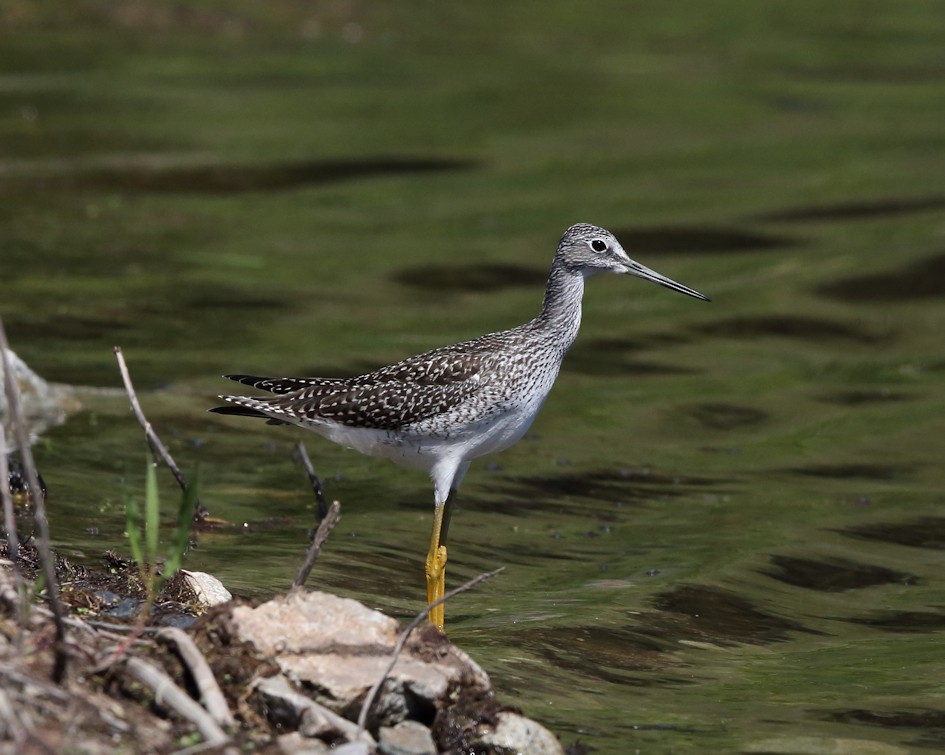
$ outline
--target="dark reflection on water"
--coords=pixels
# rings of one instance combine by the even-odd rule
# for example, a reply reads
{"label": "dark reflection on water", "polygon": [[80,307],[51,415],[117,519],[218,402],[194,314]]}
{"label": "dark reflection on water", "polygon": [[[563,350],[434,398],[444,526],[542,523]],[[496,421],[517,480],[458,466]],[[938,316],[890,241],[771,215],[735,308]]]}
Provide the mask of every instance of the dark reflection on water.
{"label": "dark reflection on water", "polygon": [[[537,564],[548,564],[553,561],[569,562],[582,564],[587,562],[587,556],[562,547],[562,540],[549,533],[547,539],[528,542],[523,541],[516,544],[514,548],[498,548],[490,544],[464,540],[457,542],[453,552],[462,553],[462,558],[474,558],[483,563],[498,564],[505,566],[516,565],[529,566]],[[484,528],[491,524],[486,521],[477,521],[476,513],[468,514],[464,512],[460,515],[465,523],[473,522]],[[470,573],[469,578],[476,576]]]}
{"label": "dark reflection on water", "polygon": [[[207,285],[203,283],[175,281],[171,283],[153,284],[145,295],[138,288],[116,291],[103,305],[107,314],[101,317],[83,316],[71,313],[66,317],[55,308],[41,309],[29,317],[14,321],[10,328],[11,337],[18,340],[73,345],[78,342],[104,342],[109,345],[120,341],[124,348],[143,346],[153,349],[153,343],[181,343],[192,352],[204,347],[217,348],[222,343],[245,338],[248,317],[257,325],[265,324],[293,305],[289,296],[271,296],[247,286]],[[164,379],[172,379],[185,370],[175,359],[163,360]],[[87,380],[97,383],[103,380],[102,373],[89,376],[70,372],[69,382]],[[194,316],[201,318],[201,327],[195,327]],[[100,352],[104,355],[111,349],[106,345]],[[245,313],[246,318],[233,315],[240,312]]]}
{"label": "dark reflection on water", "polygon": [[834,620],[870,627],[894,633],[920,633],[935,632],[945,630],[945,613],[937,613],[925,611],[876,611],[868,616],[862,617],[835,617]]}
{"label": "dark reflection on water", "polygon": [[631,255],[647,253],[703,253],[726,252],[747,252],[785,248],[798,244],[797,240],[787,236],[735,229],[694,226],[660,226],[617,229],[614,234]]}
{"label": "dark reflection on water", "polygon": [[859,463],[850,463],[848,464],[822,464],[791,468],[791,472],[804,476],[837,479],[893,480],[907,475],[913,472],[913,468],[907,465],[884,465],[876,463],[867,464]]}
{"label": "dark reflection on water", "polygon": [[518,287],[543,287],[547,279],[547,271],[515,264],[495,263],[476,264],[452,266],[440,265],[428,265],[401,269],[393,274],[393,279],[399,283],[415,288],[436,291],[487,291]]}
{"label": "dark reflection on water", "polygon": [[843,559],[818,560],[778,555],[771,555],[770,561],[775,570],[760,570],[761,573],[786,584],[824,592],[838,592],[886,584],[919,584],[920,580],[918,576],[874,565],[860,563]]}
{"label": "dark reflection on water", "polygon": [[762,644],[790,640],[790,632],[820,633],[797,622],[762,611],[745,598],[722,588],[690,584],[684,584],[670,591],[659,594],[654,601],[654,606],[664,614],[649,613],[644,616],[641,631],[662,638],[674,638],[708,642],[724,645],[739,643]]}
{"label": "dark reflection on water", "polygon": [[[640,350],[654,343],[656,339],[643,340],[612,338],[601,338],[580,341],[569,353],[565,369],[583,374],[602,376],[694,374],[696,370],[676,365],[635,358],[632,352]],[[687,341],[682,337],[668,337],[661,343]]]}
{"label": "dark reflection on water", "polygon": [[930,730],[923,733],[922,741],[928,744],[932,742],[940,743],[945,742],[945,711],[932,709],[926,709],[910,711],[879,711],[863,709],[851,709],[831,713],[826,716],[827,720],[843,723],[865,724],[890,728],[912,728]]}
{"label": "dark reflection on water", "polygon": [[855,538],[937,550],[945,550],[945,517],[922,517],[904,522],[880,522],[836,530],[841,534]]}
{"label": "dark reflection on water", "polygon": [[860,389],[843,391],[822,395],[818,400],[823,402],[845,406],[856,406],[880,403],[912,400],[914,397],[908,394],[887,390]]}
{"label": "dark reflection on water", "polygon": [[263,296],[255,289],[248,287],[240,287],[220,285],[215,283],[213,287],[206,287],[201,291],[190,291],[185,293],[184,299],[181,303],[182,309],[225,309],[232,313],[250,309],[255,310],[268,310],[279,311],[289,308],[289,303],[284,296]]}
{"label": "dark reflection on water", "polygon": [[945,197],[933,196],[912,198],[889,197],[873,200],[844,202],[831,204],[809,205],[769,212],[756,217],[764,221],[812,222],[836,220],[868,220],[945,209]]}
{"label": "dark reflection on water", "polygon": [[817,342],[849,341],[870,344],[874,344],[887,340],[887,336],[875,333],[853,324],[801,315],[767,315],[750,317],[736,317],[719,320],[697,327],[697,331],[704,334],[732,338],[749,338],[780,337],[801,339]]}
{"label": "dark reflection on water", "polygon": [[687,683],[683,680],[660,677],[659,673],[678,664],[666,654],[660,644],[629,629],[610,629],[592,626],[586,627],[529,628],[515,634],[523,645],[537,648],[539,653],[557,668],[579,672],[583,676],[589,676],[610,683],[644,686],[676,686]]}
{"label": "dark reflection on water", "polygon": [[[674,497],[688,495],[697,490],[713,487],[725,481],[720,479],[700,477],[683,477],[642,469],[611,469],[568,472],[552,475],[506,479],[491,486],[504,495],[527,501],[527,507],[549,510],[560,510],[570,507],[567,503],[542,501],[538,496],[578,496],[602,501],[617,502],[648,500],[660,497]],[[507,507],[507,503],[499,501],[496,506]],[[489,503],[482,501],[478,504],[488,508]]]}
{"label": "dark reflection on water", "polygon": [[0,193],[7,194],[24,191],[65,192],[86,189],[133,192],[161,192],[223,194],[285,189],[301,186],[331,183],[355,179],[406,174],[469,170],[479,166],[477,162],[465,159],[432,158],[379,157],[374,159],[320,160],[252,165],[207,164],[203,165],[156,165],[144,163],[129,163],[7,177]]}
{"label": "dark reflection on water", "polygon": [[910,301],[920,298],[928,298],[945,296],[945,254],[939,254],[887,272],[843,278],[818,287],[815,291],[824,296],[852,303],[878,301]]}
{"label": "dark reflection on water", "polygon": [[751,407],[722,403],[707,403],[697,405],[688,410],[688,414],[706,428],[720,430],[729,430],[735,428],[760,424],[768,419],[769,415],[765,412]]}
{"label": "dark reflection on water", "polygon": [[18,341],[33,341],[61,339],[72,341],[99,339],[107,335],[115,334],[115,338],[122,338],[121,333],[135,329],[131,322],[121,322],[115,319],[74,316],[67,317],[53,317],[47,320],[20,320],[9,327],[11,338]]}

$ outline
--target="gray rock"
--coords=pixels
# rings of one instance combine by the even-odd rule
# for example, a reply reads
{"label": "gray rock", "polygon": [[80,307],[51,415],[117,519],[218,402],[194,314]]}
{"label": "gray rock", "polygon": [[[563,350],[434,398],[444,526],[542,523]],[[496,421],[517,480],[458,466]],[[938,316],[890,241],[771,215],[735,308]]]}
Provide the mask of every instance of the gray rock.
{"label": "gray rock", "polygon": [[379,752],[383,755],[436,755],[437,750],[431,733],[428,728],[416,721],[404,721],[393,727],[381,727],[379,734]]}
{"label": "gray rock", "polygon": [[287,734],[279,736],[277,740],[280,751],[286,755],[328,755],[332,752],[329,746],[319,740],[305,737],[300,732],[292,732]]}
{"label": "gray rock", "polygon": [[[21,407],[26,421],[31,442],[35,441],[39,434],[49,427],[63,423],[68,413],[77,410],[79,403],[68,386],[49,383],[34,372],[12,350],[6,349],[6,354],[12,376],[19,390]],[[5,393],[2,360],[0,360],[0,421],[4,426],[7,451],[14,450],[16,446],[10,427],[10,420]]]}
{"label": "gray rock", "polygon": [[[315,700],[347,718],[356,719],[366,694],[383,674],[401,630],[398,622],[355,601],[320,592],[297,591],[253,608],[242,606],[234,607],[232,614],[240,639],[251,642],[264,655],[272,657],[286,675],[310,688]],[[370,725],[394,725],[406,719],[427,717],[443,702],[452,684],[466,683],[488,687],[488,678],[480,668],[430,626],[416,631],[393,667],[372,710]]]}
{"label": "gray rock", "polygon": [[501,711],[498,715],[498,721],[493,731],[484,731],[480,735],[478,744],[488,749],[497,749],[501,752],[513,752],[525,755],[564,755],[564,750],[559,741],[552,733],[538,723],[510,711]]}
{"label": "gray rock", "polygon": [[191,571],[180,569],[180,573],[187,585],[193,592],[197,603],[204,607],[210,607],[231,601],[233,596],[216,577],[207,573]]}
{"label": "gray rock", "polygon": [[349,743],[337,746],[331,750],[332,755],[371,755],[374,751],[369,748],[364,742],[356,742],[354,743]]}

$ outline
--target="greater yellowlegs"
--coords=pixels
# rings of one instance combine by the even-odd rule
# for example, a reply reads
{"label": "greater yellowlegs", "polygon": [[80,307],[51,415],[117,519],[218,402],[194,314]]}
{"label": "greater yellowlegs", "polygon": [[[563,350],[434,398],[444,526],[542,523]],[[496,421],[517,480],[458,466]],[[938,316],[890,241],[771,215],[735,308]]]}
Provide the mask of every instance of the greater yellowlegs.
{"label": "greater yellowlegs", "polygon": [[[702,300],[709,298],[631,260],[613,235],[602,228],[583,223],[571,226],[561,238],[552,264],[540,312],[533,320],[517,327],[421,354],[372,372],[351,378],[278,378],[233,374],[225,377],[276,394],[271,397],[220,396],[231,404],[211,410],[219,413],[268,418],[271,424],[296,424],[344,446],[428,472],[435,486],[435,509],[432,537],[425,565],[428,601],[432,603],[444,595],[451,502],[473,459],[508,448],[525,434],[544,402],[558,374],[563,359],[578,334],[585,279],[599,272],[630,274]],[[442,605],[430,611],[430,620],[442,630],[444,618]]]}

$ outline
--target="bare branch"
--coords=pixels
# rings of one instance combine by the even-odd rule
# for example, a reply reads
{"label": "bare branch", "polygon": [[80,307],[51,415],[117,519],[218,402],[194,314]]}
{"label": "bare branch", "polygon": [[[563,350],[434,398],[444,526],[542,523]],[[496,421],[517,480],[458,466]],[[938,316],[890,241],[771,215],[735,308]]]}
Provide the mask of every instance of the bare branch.
{"label": "bare branch", "polygon": [[50,545],[49,528],[45,505],[45,495],[40,484],[29,441],[28,433],[20,402],[19,392],[9,364],[7,337],[0,317],[0,350],[8,408],[28,485],[33,499],[37,536],[36,540],[41,559],[50,606],[54,616],[55,636],[53,678],[57,683],[62,681],[66,674],[68,658],[66,643],[66,631],[55,566]]}
{"label": "bare branch", "polygon": [[334,501],[325,516],[321,521],[306,555],[306,559],[293,584],[293,588],[301,588],[305,583],[324,544],[330,532],[340,519],[340,505],[339,501]]}
{"label": "bare branch", "polygon": [[177,627],[164,627],[155,635],[158,641],[172,643],[183,661],[190,671],[208,712],[219,725],[227,728],[235,726],[236,722],[207,661],[190,636]]}
{"label": "bare branch", "polygon": [[[132,410],[145,432],[147,440],[154,453],[159,456],[170,470],[182,490],[187,491],[187,481],[154,430],[151,424],[146,418],[138,401],[122,351],[118,345],[114,349],[125,388],[129,398]],[[208,513],[197,499],[195,503],[195,519],[202,521]]]}
{"label": "bare branch", "polygon": [[432,609],[438,606],[456,595],[469,590],[484,581],[494,577],[505,570],[503,566],[491,572],[483,573],[459,587],[447,592],[439,599],[428,605],[421,611],[401,634],[392,652],[388,665],[378,680],[365,697],[358,719],[358,730],[359,734],[364,731],[369,712],[374,703],[381,688],[391,672],[410,635],[419,624],[426,619]]}

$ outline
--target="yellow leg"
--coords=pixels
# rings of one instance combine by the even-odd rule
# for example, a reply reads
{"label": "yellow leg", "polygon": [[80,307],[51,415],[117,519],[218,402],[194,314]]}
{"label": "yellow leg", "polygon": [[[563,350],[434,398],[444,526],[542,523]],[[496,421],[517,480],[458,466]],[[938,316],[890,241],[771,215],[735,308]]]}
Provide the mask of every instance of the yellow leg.
{"label": "yellow leg", "polygon": [[[438,505],[435,509],[433,530],[430,548],[426,560],[425,568],[427,589],[428,605],[443,597],[445,590],[445,569],[447,561],[447,547],[441,543],[441,532],[443,528],[443,522],[444,506]],[[430,610],[429,619],[440,631],[444,631],[444,608],[442,604]]]}

